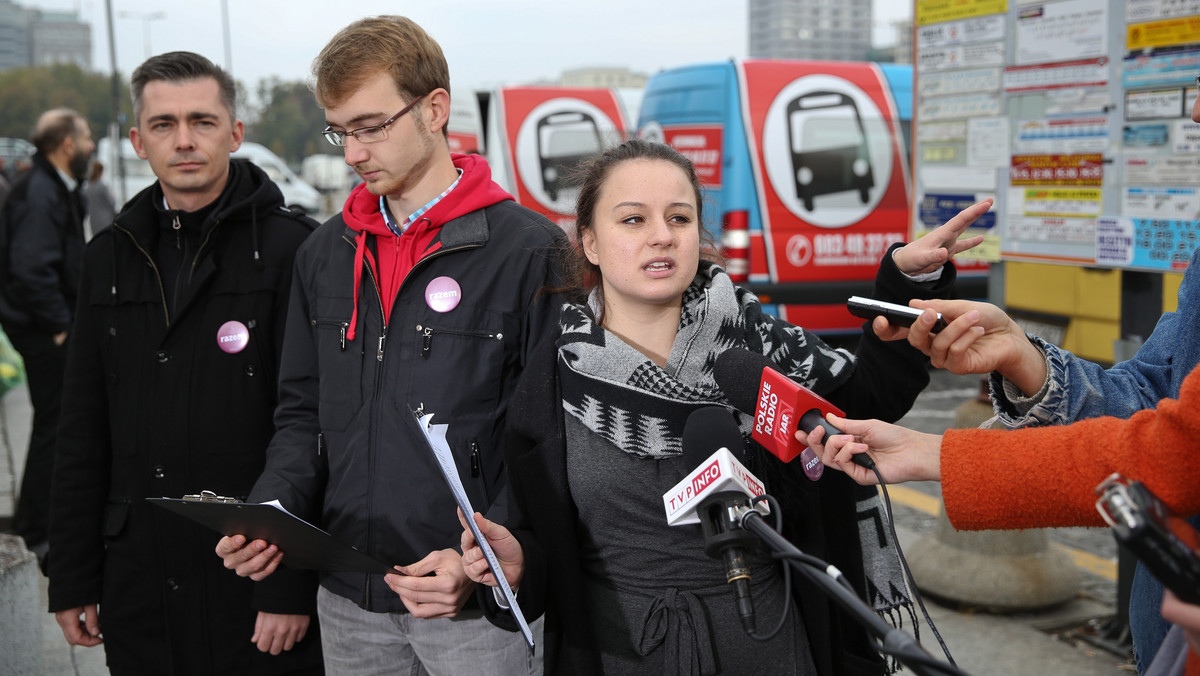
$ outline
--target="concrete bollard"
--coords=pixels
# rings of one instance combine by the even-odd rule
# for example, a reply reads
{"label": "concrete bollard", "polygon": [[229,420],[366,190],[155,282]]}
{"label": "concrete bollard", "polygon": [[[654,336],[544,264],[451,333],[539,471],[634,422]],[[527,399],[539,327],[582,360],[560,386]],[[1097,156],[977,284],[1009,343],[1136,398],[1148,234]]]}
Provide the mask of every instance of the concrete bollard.
{"label": "concrete bollard", "polygon": [[34,555],[27,550],[22,539],[16,535],[0,534],[0,631],[5,647],[0,653],[0,674],[10,674],[14,676],[35,676],[43,673],[43,645],[41,604],[38,585],[40,575]]}
{"label": "concrete bollard", "polygon": [[[1053,606],[1074,598],[1079,586],[1079,573],[1065,548],[1051,544],[1045,530],[964,532],[955,530],[948,520],[943,506],[933,533],[920,538],[907,553],[910,570],[919,589],[931,597],[1000,612],[1012,612]],[[961,428],[975,427],[991,417],[993,412],[990,403],[972,399],[959,407],[952,427]]]}

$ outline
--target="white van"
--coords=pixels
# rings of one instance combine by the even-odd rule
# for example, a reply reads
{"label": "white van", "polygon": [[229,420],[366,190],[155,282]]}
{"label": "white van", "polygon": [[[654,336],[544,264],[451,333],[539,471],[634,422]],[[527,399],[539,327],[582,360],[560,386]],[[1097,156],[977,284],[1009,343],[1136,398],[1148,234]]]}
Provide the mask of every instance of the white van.
{"label": "white van", "polygon": [[[282,159],[260,144],[245,141],[232,157],[249,159],[261,168],[279,187],[284,197],[285,204],[289,209],[312,215],[321,213],[323,202],[321,194],[293,173]],[[119,143],[125,171],[124,185],[118,185],[117,162],[110,139],[106,137],[97,141],[96,158],[105,165],[105,179],[113,189],[115,199],[122,205],[139,192],[157,180],[148,161],[138,157],[127,137]]]}

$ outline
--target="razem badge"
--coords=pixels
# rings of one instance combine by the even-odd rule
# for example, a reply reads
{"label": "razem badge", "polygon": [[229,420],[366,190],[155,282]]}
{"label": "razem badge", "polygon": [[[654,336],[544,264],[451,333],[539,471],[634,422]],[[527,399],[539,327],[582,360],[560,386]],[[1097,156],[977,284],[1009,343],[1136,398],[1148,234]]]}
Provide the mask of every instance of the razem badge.
{"label": "razem badge", "polygon": [[240,352],[245,349],[249,341],[249,330],[244,323],[234,320],[226,322],[219,327],[217,334],[217,343],[219,348],[226,353],[233,354]]}
{"label": "razem badge", "polygon": [[460,285],[453,278],[446,276],[440,276],[430,281],[427,285],[425,291],[427,305],[436,312],[445,313],[454,309],[461,300],[462,294]]}
{"label": "razem badge", "polygon": [[[724,491],[738,491],[750,496],[762,496],[765,492],[764,485],[738,461],[729,450],[722,448],[712,455],[662,497],[669,527],[700,522],[695,512],[700,503],[709,496]],[[757,509],[769,513],[765,503],[760,503]]]}

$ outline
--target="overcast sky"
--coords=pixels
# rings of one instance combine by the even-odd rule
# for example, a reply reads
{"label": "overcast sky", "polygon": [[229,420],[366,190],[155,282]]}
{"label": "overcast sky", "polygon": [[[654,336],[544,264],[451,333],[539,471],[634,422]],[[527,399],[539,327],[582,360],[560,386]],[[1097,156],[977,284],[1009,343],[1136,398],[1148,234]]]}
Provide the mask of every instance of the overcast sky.
{"label": "overcast sky", "polygon": [[[453,87],[481,88],[556,78],[564,70],[589,66],[625,66],[648,75],[664,67],[746,56],[746,0],[440,0],[418,4],[383,0],[361,0],[351,3],[305,0],[232,0],[228,1],[233,75],[252,89],[260,78],[277,76],[285,80],[307,80],[311,61],[332,35],[356,18],[383,13],[403,13],[418,22],[440,43],[448,58]],[[112,0],[118,69],[127,75],[147,56],[145,30],[148,26],[150,54],[181,49],[203,53],[219,65],[226,65],[220,0],[194,0],[171,4],[158,0]],[[76,10],[93,25],[93,68],[108,73],[110,66],[104,0],[17,0],[19,4],[53,10]],[[911,2],[875,0],[874,34],[877,45],[894,43],[890,20],[911,16]],[[145,19],[158,12],[163,18]]]}

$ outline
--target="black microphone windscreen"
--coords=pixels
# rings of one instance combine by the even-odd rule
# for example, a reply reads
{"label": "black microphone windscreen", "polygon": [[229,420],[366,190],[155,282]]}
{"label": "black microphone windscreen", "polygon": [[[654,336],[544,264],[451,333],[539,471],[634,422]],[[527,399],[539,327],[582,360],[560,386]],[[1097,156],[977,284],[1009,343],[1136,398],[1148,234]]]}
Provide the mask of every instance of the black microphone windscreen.
{"label": "black microphone windscreen", "polygon": [[690,414],[685,424],[682,439],[683,456],[687,467],[695,467],[719,449],[725,448],[735,452],[743,446],[743,438],[732,412],[720,406],[707,406],[695,410]]}
{"label": "black microphone windscreen", "polygon": [[739,348],[730,348],[718,355],[714,365],[714,379],[733,407],[738,410],[752,415],[755,410],[764,368],[776,368],[773,362],[763,355]]}

